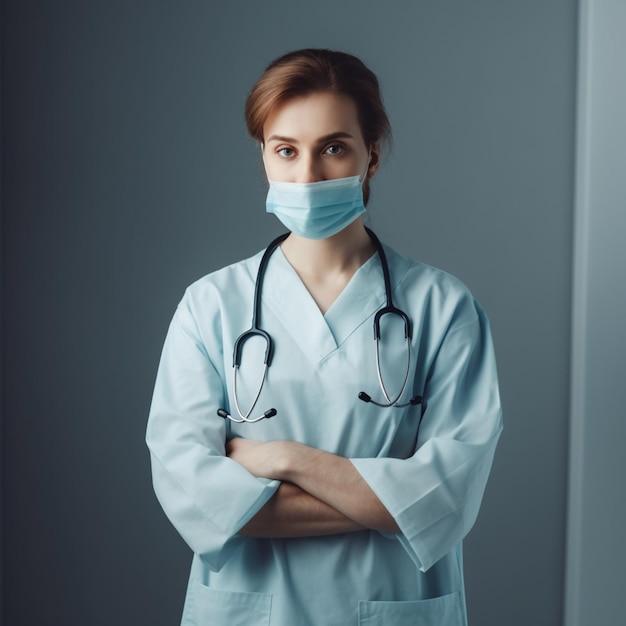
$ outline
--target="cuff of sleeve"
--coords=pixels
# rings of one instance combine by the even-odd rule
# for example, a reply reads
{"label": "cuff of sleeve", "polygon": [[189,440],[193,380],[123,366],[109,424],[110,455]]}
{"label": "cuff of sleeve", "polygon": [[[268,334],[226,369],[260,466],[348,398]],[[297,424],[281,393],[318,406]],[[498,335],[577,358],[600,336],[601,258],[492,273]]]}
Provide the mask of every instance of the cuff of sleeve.
{"label": "cuff of sleeve", "polygon": [[[388,490],[381,487],[380,472],[381,474],[380,459],[362,459],[350,459],[354,466],[368,484],[396,522],[400,529],[400,533],[382,533],[385,537],[397,539],[404,548],[409,556],[420,570],[424,572],[433,565],[435,561],[424,543],[418,535],[414,526],[413,512],[407,509],[394,494],[393,490]],[[386,463],[402,462],[396,459],[385,459]]]}
{"label": "cuff of sleeve", "polygon": [[216,456],[206,456],[203,466],[194,468],[193,475],[197,480],[187,481],[186,485],[195,485],[195,490],[191,492],[184,488],[181,478],[190,472],[185,467],[185,460],[183,454],[171,459],[167,470],[161,459],[159,447],[153,443],[151,453],[154,486],[157,497],[169,519],[192,550],[214,571],[219,571],[235,549],[246,540],[236,534],[267,502],[279,488],[280,481],[254,477],[243,468],[228,458]]}
{"label": "cuff of sleeve", "polygon": [[237,534],[242,527],[266,504],[275,493],[280,485],[280,481],[258,478],[264,485],[257,498],[239,518],[233,526],[225,530],[214,528],[201,537],[196,538],[195,544],[204,546],[199,555],[207,564],[212,571],[219,571],[229,559],[239,546],[245,543],[250,538]]}

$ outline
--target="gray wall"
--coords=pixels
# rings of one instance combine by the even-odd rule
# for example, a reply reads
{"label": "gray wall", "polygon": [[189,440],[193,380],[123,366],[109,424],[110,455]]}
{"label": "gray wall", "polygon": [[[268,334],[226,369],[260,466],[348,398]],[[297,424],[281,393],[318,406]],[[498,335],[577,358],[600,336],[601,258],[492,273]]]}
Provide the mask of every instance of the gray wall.
{"label": "gray wall", "polygon": [[2,20],[3,258],[3,624],[174,625],[181,609],[190,553],[162,513],[152,493],[143,436],[157,362],[169,319],[186,285],[208,271],[257,251],[282,228],[264,212],[265,187],[257,148],[246,138],[241,112],[248,87],[273,57],[294,47],[321,46],[345,49],[362,57],[380,76],[395,132],[395,146],[374,185],[370,222],[382,238],[404,252],[461,276],[486,307],[495,333],[506,422],[482,512],[466,544],[468,602],[474,625],[557,625],[562,615],[566,466],[576,39],[575,1],[478,0],[382,2],[201,2],[4,0]]}

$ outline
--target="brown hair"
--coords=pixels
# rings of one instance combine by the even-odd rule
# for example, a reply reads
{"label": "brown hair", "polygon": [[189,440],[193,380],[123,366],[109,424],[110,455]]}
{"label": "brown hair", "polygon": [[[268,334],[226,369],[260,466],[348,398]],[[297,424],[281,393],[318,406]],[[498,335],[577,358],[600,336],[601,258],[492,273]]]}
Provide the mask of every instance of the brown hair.
{"label": "brown hair", "polygon": [[[345,95],[352,98],[356,105],[361,131],[367,147],[391,139],[391,129],[388,117],[383,103],[378,80],[375,74],[365,66],[361,60],[348,53],[325,49],[303,49],[288,53],[274,60],[253,86],[246,101],[245,116],[248,132],[253,139],[263,143],[263,127],[273,108],[291,99],[322,91]],[[369,180],[364,184],[364,199],[366,204],[369,196]]]}

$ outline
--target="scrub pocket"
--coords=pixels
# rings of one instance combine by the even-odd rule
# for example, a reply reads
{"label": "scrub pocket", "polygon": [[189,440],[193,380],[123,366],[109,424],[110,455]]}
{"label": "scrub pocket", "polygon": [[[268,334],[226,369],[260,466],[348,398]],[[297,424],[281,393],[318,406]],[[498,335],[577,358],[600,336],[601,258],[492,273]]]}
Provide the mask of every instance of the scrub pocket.
{"label": "scrub pocket", "polygon": [[268,594],[258,593],[223,591],[208,587],[196,580],[192,580],[186,601],[181,626],[204,626],[209,624],[213,626],[269,626],[271,609],[272,596]]}
{"label": "scrub pocket", "polygon": [[460,593],[457,592],[432,599],[418,601],[359,601],[359,626],[462,626],[466,625],[465,612],[462,606]]}

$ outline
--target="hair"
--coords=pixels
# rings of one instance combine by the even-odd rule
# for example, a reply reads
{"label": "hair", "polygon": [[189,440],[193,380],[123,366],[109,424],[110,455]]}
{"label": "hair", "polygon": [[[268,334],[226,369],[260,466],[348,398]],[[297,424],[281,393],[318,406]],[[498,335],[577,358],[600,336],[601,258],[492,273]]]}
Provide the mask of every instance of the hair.
{"label": "hair", "polygon": [[[260,143],[264,142],[263,128],[267,119],[274,108],[294,98],[305,96],[317,92],[327,92],[350,97],[356,105],[360,128],[365,142],[368,147],[389,141],[391,137],[391,127],[383,102],[377,77],[360,59],[348,53],[326,49],[303,49],[288,53],[274,60],[267,68],[251,89],[246,102],[245,117],[249,135]],[[369,179],[364,185],[364,201],[369,200]]]}

